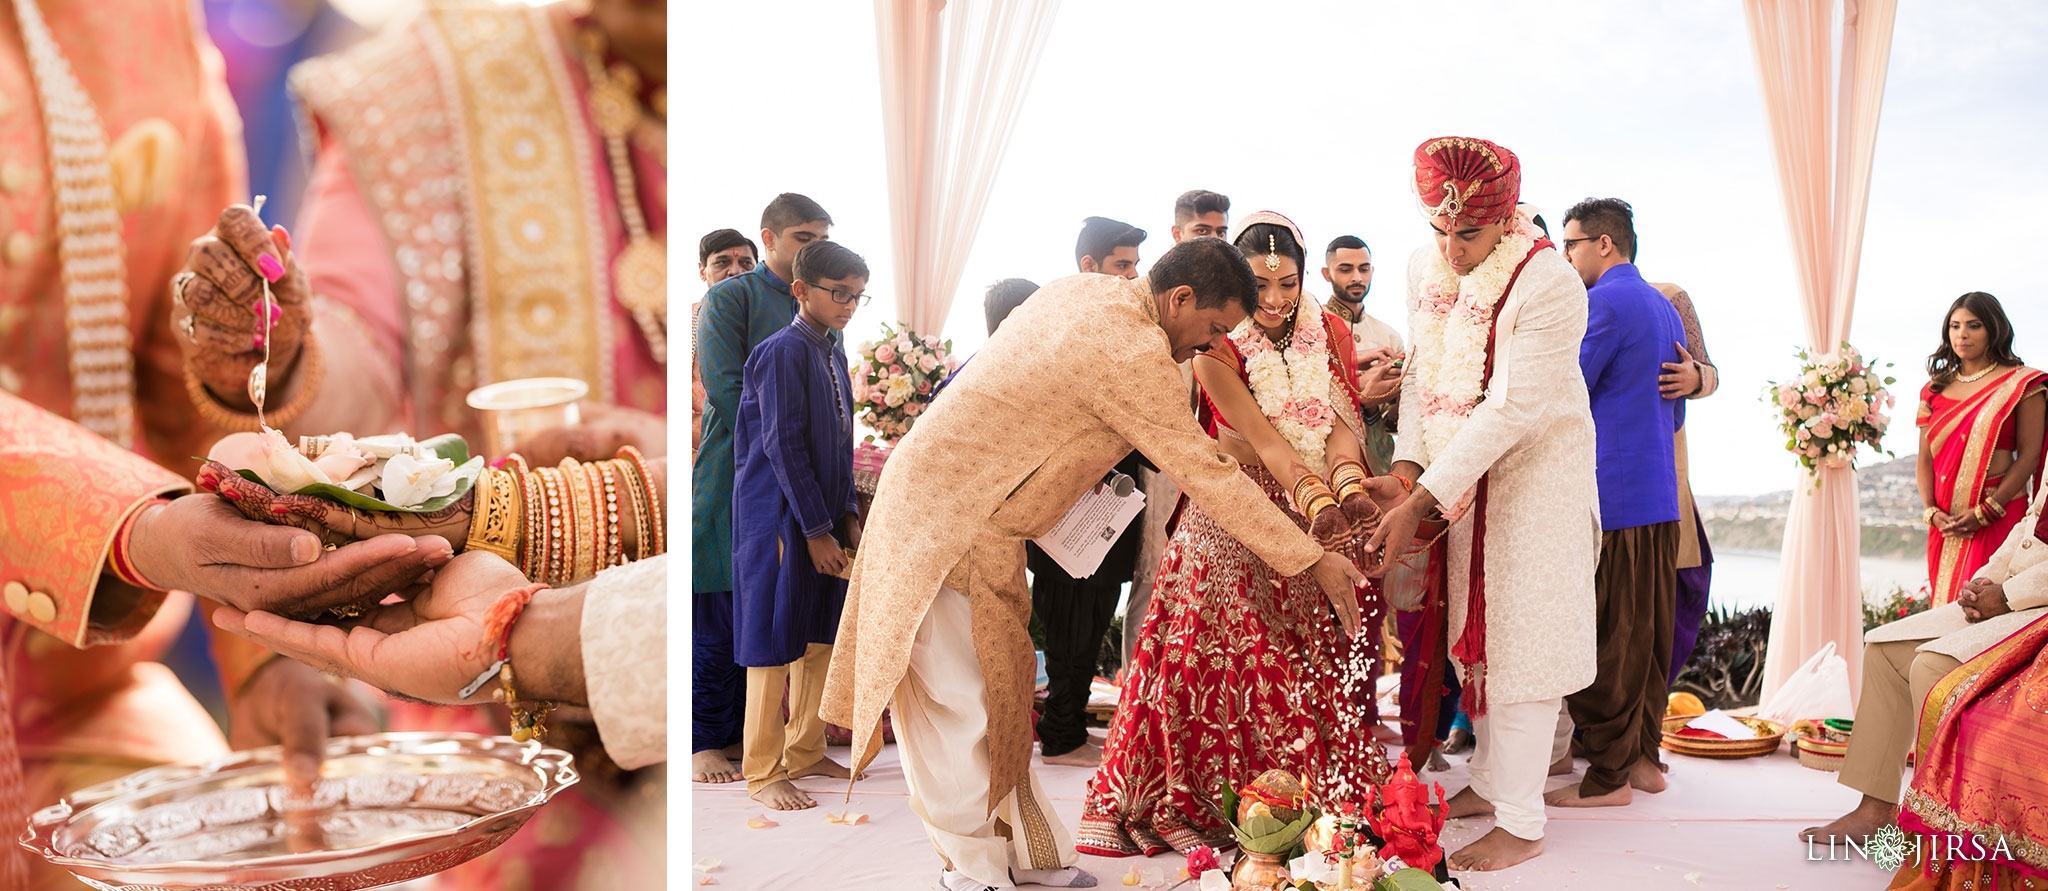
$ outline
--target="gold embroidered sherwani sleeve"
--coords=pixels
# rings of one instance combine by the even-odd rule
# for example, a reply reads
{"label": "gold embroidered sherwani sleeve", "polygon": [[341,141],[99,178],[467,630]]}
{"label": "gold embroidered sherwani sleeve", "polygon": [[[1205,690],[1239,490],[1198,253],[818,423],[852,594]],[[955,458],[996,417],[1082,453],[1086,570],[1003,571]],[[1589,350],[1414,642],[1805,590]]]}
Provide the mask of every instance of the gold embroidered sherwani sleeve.
{"label": "gold embroidered sherwani sleeve", "polygon": [[1455,500],[1472,487],[1494,464],[1552,415],[1553,390],[1564,382],[1583,387],[1578,371],[1579,351],[1587,327],[1587,305],[1582,286],[1570,282],[1577,292],[1554,281],[1556,270],[1539,267],[1545,259],[1562,265],[1563,260],[1540,253],[1524,270],[1524,279],[1515,286],[1538,288],[1523,307],[1512,331],[1498,335],[1511,342],[1505,362],[1497,368],[1485,398],[1416,482],[1442,501]]}
{"label": "gold embroidered sherwani sleeve", "polygon": [[1286,576],[1305,571],[1320,559],[1324,550],[1265,495],[1262,489],[1240,470],[1237,461],[1218,453],[1214,441],[1201,430],[1187,406],[1186,392],[1161,336],[1155,329],[1149,336],[1163,341],[1146,350],[1114,362],[1100,378],[1106,385],[1096,388],[1096,413],[1105,423],[1181,487],[1183,492],[1259,558]]}
{"label": "gold embroidered sherwani sleeve", "polygon": [[190,486],[181,478],[71,422],[0,391],[0,588],[7,610],[21,620],[75,647],[120,642],[140,631],[164,599],[161,593],[134,594],[134,589],[113,583],[104,569],[115,532],[128,515],[159,496],[187,492]]}

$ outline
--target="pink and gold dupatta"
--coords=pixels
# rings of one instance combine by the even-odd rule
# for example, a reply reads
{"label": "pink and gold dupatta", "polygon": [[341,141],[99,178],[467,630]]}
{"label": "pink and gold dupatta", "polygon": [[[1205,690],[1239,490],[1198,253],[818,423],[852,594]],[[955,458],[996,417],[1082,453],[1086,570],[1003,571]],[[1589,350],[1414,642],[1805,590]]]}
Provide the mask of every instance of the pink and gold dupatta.
{"label": "pink and gold dupatta", "polygon": [[[1944,512],[1968,511],[1998,486],[2004,476],[1986,478],[1999,432],[2025,396],[2041,386],[2048,374],[2025,367],[2012,370],[1975,393],[1934,408],[1937,395],[1923,391],[1922,402],[1931,412],[1918,420],[1927,428],[1935,480],[1936,506]],[[2005,515],[1984,529],[1967,536],[1946,536],[1935,530],[1929,531],[1928,556],[1932,605],[1941,606],[1958,598],[1964,584],[1989,558],[2025,511],[2029,496],[2022,491],[2006,508]],[[2041,468],[2012,467],[2005,474],[2020,473],[2032,478]]]}
{"label": "pink and gold dupatta", "polygon": [[2048,617],[2035,621],[1945,676],[1930,692],[1922,707],[1917,748],[1919,768],[1900,808],[1899,827],[1918,835],[1920,858],[1910,858],[1890,886],[1896,889],[2015,889],[2048,887],[2048,784],[2048,770],[2040,740],[2044,713],[2048,713]]}

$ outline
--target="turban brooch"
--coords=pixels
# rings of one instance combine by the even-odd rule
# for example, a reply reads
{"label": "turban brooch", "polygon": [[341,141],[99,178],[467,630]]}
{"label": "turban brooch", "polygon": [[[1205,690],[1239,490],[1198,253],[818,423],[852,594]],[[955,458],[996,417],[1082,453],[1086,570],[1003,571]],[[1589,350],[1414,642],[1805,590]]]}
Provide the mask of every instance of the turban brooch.
{"label": "turban brooch", "polygon": [[1508,149],[1480,138],[1442,137],[1425,141],[1414,150],[1414,189],[1425,213],[1430,216],[1449,216],[1451,226],[1481,226],[1507,220],[1514,214],[1519,198],[1521,172],[1518,158]]}

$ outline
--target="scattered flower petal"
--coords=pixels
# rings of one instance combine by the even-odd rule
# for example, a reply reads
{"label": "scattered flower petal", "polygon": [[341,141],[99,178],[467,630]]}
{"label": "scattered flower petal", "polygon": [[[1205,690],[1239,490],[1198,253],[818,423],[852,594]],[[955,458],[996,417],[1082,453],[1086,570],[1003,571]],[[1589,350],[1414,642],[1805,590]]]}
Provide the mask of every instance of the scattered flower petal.
{"label": "scattered flower petal", "polygon": [[1698,886],[1704,873],[1698,872],[1693,872],[1685,875],[1684,878],[1690,883]]}
{"label": "scattered flower petal", "polygon": [[1229,877],[1220,869],[1212,869],[1203,873],[1199,887],[1199,891],[1229,891],[1231,884]]}
{"label": "scattered flower petal", "polygon": [[775,827],[779,825],[776,821],[769,819],[765,814],[747,819],[747,827],[755,829]]}
{"label": "scattered flower petal", "polygon": [[709,872],[714,871],[722,866],[722,861],[715,858],[701,858],[693,864],[693,869],[700,872]]}

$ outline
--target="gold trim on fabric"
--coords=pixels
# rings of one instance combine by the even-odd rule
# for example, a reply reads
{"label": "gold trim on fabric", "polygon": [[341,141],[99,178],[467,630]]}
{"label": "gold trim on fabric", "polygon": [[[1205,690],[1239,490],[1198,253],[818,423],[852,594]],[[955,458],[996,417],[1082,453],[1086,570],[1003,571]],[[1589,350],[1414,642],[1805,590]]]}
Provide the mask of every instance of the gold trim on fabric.
{"label": "gold trim on fabric", "polygon": [[1031,776],[1027,771],[1013,793],[1016,798],[1019,816],[1025,836],[1029,868],[1044,870],[1056,870],[1061,868],[1059,851],[1048,821],[1038,806]]}
{"label": "gold trim on fabric", "polygon": [[436,4],[428,9],[450,58],[444,72],[454,113],[461,117],[472,265],[468,277],[479,382],[550,376],[574,377],[590,383],[603,402],[615,401],[608,353],[610,321],[604,302],[603,274],[593,259],[608,256],[601,227],[593,234],[597,205],[586,125],[564,96],[573,96],[559,52],[551,52],[547,41],[555,40],[542,9],[511,16],[492,4]]}

